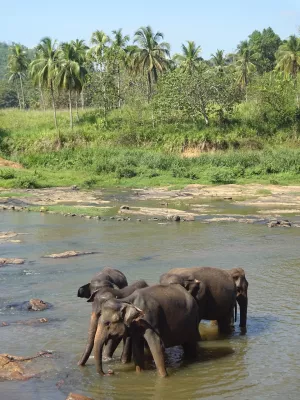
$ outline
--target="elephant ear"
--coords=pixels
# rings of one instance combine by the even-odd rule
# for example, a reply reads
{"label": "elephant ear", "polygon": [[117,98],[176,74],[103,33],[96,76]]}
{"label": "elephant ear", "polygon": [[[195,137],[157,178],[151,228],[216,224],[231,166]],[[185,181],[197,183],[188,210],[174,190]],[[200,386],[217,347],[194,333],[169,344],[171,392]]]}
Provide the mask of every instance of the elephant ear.
{"label": "elephant ear", "polygon": [[99,291],[100,289],[96,290],[95,290],[88,299],[87,302],[93,302],[96,295]]}
{"label": "elephant ear", "polygon": [[131,325],[133,321],[137,321],[138,320],[144,316],[144,312],[140,309],[132,304],[126,303],[124,303],[121,308],[121,312],[123,313],[123,318],[125,325],[129,326]]}

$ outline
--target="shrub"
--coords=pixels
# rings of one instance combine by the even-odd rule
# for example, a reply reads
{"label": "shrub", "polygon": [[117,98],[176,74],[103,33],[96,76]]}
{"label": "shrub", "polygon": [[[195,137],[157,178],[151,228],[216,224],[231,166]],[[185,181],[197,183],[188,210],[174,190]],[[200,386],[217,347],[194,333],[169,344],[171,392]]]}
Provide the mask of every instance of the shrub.
{"label": "shrub", "polygon": [[16,175],[15,176],[15,171],[12,169],[6,168],[2,168],[4,169],[0,169],[0,178],[7,180],[12,179],[14,179]]}

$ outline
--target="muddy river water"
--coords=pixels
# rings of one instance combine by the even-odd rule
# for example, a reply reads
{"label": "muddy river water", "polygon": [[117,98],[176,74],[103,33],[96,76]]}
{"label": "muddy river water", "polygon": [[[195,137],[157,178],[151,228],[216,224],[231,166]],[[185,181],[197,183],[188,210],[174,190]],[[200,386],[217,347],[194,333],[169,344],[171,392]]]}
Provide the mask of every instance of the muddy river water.
{"label": "muddy river water", "polygon": [[[14,324],[0,328],[0,352],[16,355],[33,355],[42,350],[54,351],[54,368],[35,378],[22,382],[0,381],[0,400],[63,400],[70,391],[84,394],[95,399],[173,399],[299,399],[300,386],[300,229],[270,228],[260,224],[218,223],[204,224],[199,222],[161,223],[151,220],[118,222],[114,220],[98,221],[36,213],[1,212],[0,217],[0,231],[15,231],[29,234],[21,236],[22,243],[0,243],[1,257],[18,257],[27,259],[25,264],[0,268],[0,321],[10,322],[37,317],[46,317],[50,322],[33,326]],[[237,322],[235,331],[230,337],[222,338],[217,335],[216,328],[206,323],[200,325],[203,339],[199,346],[199,359],[193,363],[183,360],[180,348],[169,349],[167,353],[167,366],[170,376],[164,380],[158,377],[154,367],[136,376],[133,364],[120,365],[117,354],[113,361],[103,364],[105,368],[114,368],[115,376],[101,377],[96,373],[92,358],[85,368],[78,367],[77,362],[82,352],[86,341],[91,305],[84,300],[76,297],[78,287],[88,282],[91,276],[105,266],[115,267],[124,272],[130,282],[142,278],[150,284],[158,281],[159,275],[173,267],[197,265],[218,266],[224,268],[241,266],[246,270],[249,283],[249,301],[248,330],[246,335],[241,335]],[[7,309],[6,304],[26,300],[37,297],[53,304],[53,308],[40,313],[31,313]],[[95,254],[65,259],[51,259],[41,258],[45,254],[62,252],[71,249],[100,252]]]}

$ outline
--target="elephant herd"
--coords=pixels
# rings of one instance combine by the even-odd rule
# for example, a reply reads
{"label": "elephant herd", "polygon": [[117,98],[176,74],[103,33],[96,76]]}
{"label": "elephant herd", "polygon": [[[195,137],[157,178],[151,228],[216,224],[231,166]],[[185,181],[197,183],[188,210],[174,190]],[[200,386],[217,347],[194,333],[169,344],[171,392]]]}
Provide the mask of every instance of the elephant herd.
{"label": "elephant herd", "polygon": [[78,297],[87,298],[87,302],[92,302],[92,310],[87,344],[78,365],[84,367],[94,347],[94,356],[97,372],[102,375],[107,375],[113,372],[103,373],[102,360],[111,358],[119,343],[123,340],[123,349],[120,361],[124,363],[130,362],[132,356],[137,372],[144,370],[144,351],[147,347],[152,355],[159,374],[163,377],[167,376],[164,358],[164,348],[181,345],[186,357],[195,357],[197,353],[197,342],[201,340],[199,329],[199,324],[202,319],[209,320],[216,320],[221,334],[230,332],[237,315],[237,302],[240,308],[240,326],[242,330],[246,330],[248,299],[247,294],[248,284],[243,268],[235,268],[228,270],[210,267],[195,267],[191,268],[174,268],[161,276],[159,284],[148,286],[144,280],[139,280],[129,285],[124,274],[116,269],[105,268],[93,277],[90,282],[78,289]]}

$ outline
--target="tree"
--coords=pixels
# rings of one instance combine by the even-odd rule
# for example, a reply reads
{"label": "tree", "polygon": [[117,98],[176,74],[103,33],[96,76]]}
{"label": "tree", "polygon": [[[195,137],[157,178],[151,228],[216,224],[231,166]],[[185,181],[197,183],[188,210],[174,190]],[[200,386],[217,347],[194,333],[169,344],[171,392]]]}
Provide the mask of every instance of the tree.
{"label": "tree", "polygon": [[52,102],[54,117],[55,128],[58,128],[57,122],[56,109],[56,104],[54,94],[54,83],[57,71],[58,61],[58,53],[57,42],[49,37],[44,37],[40,42],[36,49],[36,56],[34,60],[30,63],[29,70],[35,84],[41,86],[41,88],[49,88],[50,90]]}
{"label": "tree", "polygon": [[218,48],[215,54],[211,54],[212,59],[211,60],[214,67],[221,73],[224,71],[224,68],[226,64],[226,59],[224,56],[224,50],[220,50]]}
{"label": "tree", "polygon": [[117,81],[118,95],[118,107],[121,108],[121,68],[122,64],[125,65],[127,45],[130,39],[128,35],[123,36],[122,29],[112,31],[114,38],[112,42],[111,52],[113,67],[116,71],[118,82]]}
{"label": "tree", "polygon": [[58,89],[64,89],[68,92],[69,102],[70,120],[70,124],[71,130],[73,127],[72,102],[71,95],[73,91],[81,92],[84,79],[84,77],[86,74],[86,69],[79,64],[75,50],[71,43],[61,43],[58,54],[58,64],[56,77],[56,81]]}
{"label": "tree", "polygon": [[275,55],[277,50],[281,43],[280,37],[269,27],[261,32],[256,30],[250,35],[248,41],[251,52],[256,55],[256,60],[254,60],[254,64],[255,64],[259,73],[262,74],[273,70],[275,66],[276,60]]}
{"label": "tree", "polygon": [[175,54],[173,58],[175,62],[177,62],[184,72],[191,74],[199,67],[199,63],[203,60],[200,56],[201,50],[202,52],[201,46],[196,46],[195,42],[193,41],[187,41],[187,46],[184,44],[182,44],[182,54]]}
{"label": "tree", "polygon": [[249,47],[249,43],[246,41],[242,41],[238,46],[238,58],[236,62],[237,72],[237,81],[241,88],[245,90],[246,102],[247,100],[247,88],[250,81],[250,77],[252,73],[256,70],[254,63],[255,58]]}
{"label": "tree", "polygon": [[102,72],[105,55],[105,53],[111,40],[110,40],[109,36],[108,36],[102,31],[96,30],[98,31],[93,32],[92,35],[91,40],[91,44],[95,46],[90,48],[89,54],[92,58],[92,59],[98,63],[98,69]]}
{"label": "tree", "polygon": [[165,42],[158,43],[164,38],[163,33],[159,32],[154,33],[150,25],[145,27],[142,27],[135,32],[134,38],[134,42],[138,47],[133,48],[131,54],[133,58],[133,68],[135,72],[139,71],[147,74],[148,88],[148,101],[150,100],[152,93],[152,87],[153,83],[157,83],[158,78],[158,74],[167,70],[169,65],[170,49],[169,43]]}
{"label": "tree", "polygon": [[276,54],[277,63],[276,70],[282,71],[286,77],[291,76],[294,81],[294,83],[297,95],[297,105],[299,108],[299,95],[297,91],[297,81],[298,73],[300,69],[300,39],[295,36],[296,35],[291,35],[288,41],[280,46]]}
{"label": "tree", "polygon": [[[25,107],[25,100],[23,86],[23,80],[26,75],[28,64],[28,58],[26,50],[21,44],[15,44],[10,47],[9,51],[10,51],[8,58],[8,63],[9,81],[14,81],[19,80],[23,106],[23,110]],[[20,109],[22,108],[21,103],[20,96],[18,92]]]}
{"label": "tree", "polygon": [[75,53],[74,55],[76,60],[80,66],[81,68],[81,73],[83,74],[81,78],[82,82],[81,89],[81,93],[77,88],[76,93],[75,101],[76,103],[76,110],[77,120],[79,120],[78,111],[78,95],[80,92],[81,96],[81,102],[82,110],[84,107],[84,100],[83,87],[86,79],[87,71],[85,67],[85,66],[87,59],[87,52],[89,48],[85,43],[85,41],[83,40],[76,39],[75,41],[71,41],[71,46],[72,44]]}

